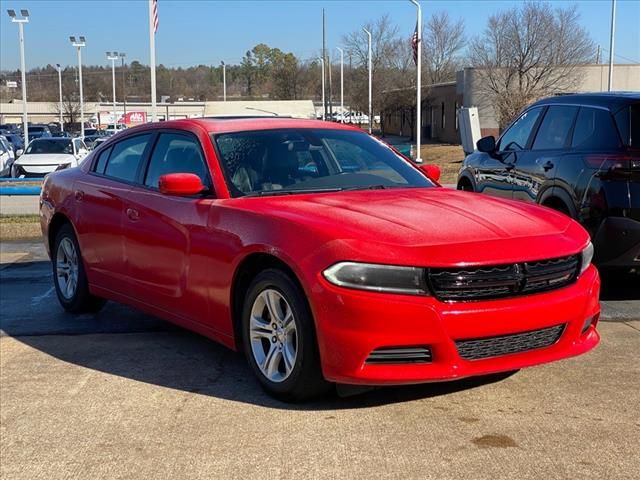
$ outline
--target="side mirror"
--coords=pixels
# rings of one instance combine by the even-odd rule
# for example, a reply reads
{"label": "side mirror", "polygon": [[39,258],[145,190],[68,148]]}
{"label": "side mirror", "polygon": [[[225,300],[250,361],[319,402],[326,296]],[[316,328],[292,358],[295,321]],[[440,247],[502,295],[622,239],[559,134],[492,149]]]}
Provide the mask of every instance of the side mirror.
{"label": "side mirror", "polygon": [[190,173],[172,173],[160,176],[159,181],[159,189],[161,193],[168,195],[188,196],[200,194],[205,190],[205,186],[203,185],[201,180],[197,175]]}
{"label": "side mirror", "polygon": [[440,178],[441,174],[441,170],[438,165],[428,164],[420,164],[419,166],[420,170],[428,176],[432,180],[438,182]]}
{"label": "side mirror", "polygon": [[494,136],[488,136],[482,138],[478,140],[476,144],[478,151],[488,153],[493,153],[496,149],[496,141]]}

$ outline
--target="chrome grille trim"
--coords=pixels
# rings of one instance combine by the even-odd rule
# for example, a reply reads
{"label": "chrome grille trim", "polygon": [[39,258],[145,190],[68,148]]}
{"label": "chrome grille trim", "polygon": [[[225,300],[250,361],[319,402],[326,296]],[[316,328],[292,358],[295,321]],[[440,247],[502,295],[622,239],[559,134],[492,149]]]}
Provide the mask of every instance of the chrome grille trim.
{"label": "chrome grille trim", "polygon": [[506,265],[470,268],[428,268],[426,274],[429,287],[436,298],[443,301],[465,301],[504,298],[552,290],[566,286],[574,282],[577,278],[580,265],[579,254],[567,257]]}
{"label": "chrome grille trim", "polygon": [[560,338],[565,328],[565,324],[561,324],[556,326],[525,332],[508,335],[456,341],[456,346],[461,357],[466,360],[476,360],[496,357],[511,354],[524,352],[547,347],[556,343]]}

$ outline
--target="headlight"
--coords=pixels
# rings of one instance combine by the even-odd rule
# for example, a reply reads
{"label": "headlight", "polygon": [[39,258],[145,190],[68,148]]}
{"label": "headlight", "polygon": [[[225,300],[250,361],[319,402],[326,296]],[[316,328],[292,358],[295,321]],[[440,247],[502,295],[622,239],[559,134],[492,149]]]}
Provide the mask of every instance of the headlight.
{"label": "headlight", "polygon": [[340,262],[324,270],[323,275],[330,283],[343,287],[381,292],[408,294],[424,294],[428,292],[425,282],[424,269],[411,267],[349,262]]}
{"label": "headlight", "polygon": [[590,265],[593,258],[594,250],[593,244],[590,241],[587,246],[581,253],[581,263],[580,274],[582,274]]}
{"label": "headlight", "polygon": [[56,171],[58,171],[66,169],[70,167],[71,165],[71,163],[63,163],[65,164],[60,164],[56,169]]}

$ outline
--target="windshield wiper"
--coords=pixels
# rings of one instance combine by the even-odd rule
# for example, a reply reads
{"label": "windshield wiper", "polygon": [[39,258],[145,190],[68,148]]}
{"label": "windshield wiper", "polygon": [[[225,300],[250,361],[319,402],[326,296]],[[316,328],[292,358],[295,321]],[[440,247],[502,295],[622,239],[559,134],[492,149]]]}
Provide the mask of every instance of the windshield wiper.
{"label": "windshield wiper", "polygon": [[403,186],[376,184],[375,185],[363,186],[358,186],[343,188],[342,190],[346,191],[365,190],[379,190],[395,188],[403,188]]}
{"label": "windshield wiper", "polygon": [[251,192],[243,196],[247,197],[266,196],[289,195],[301,193],[317,193],[336,192],[344,189],[335,187],[333,188],[311,189],[300,189],[278,190],[274,190]]}

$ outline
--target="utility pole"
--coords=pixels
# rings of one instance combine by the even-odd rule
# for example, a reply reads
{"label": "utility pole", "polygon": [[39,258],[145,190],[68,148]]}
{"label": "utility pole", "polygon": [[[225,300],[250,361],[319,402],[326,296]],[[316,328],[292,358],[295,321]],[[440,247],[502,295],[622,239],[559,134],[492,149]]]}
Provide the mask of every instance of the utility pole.
{"label": "utility pole", "polygon": [[341,123],[345,123],[344,102],[344,52],[342,48],[336,46],[336,49],[340,52],[341,56],[340,71],[340,101],[341,119]]}
{"label": "utility pole", "polygon": [[609,63],[608,91],[612,91],[613,81],[613,74],[614,52],[615,24],[616,6],[616,0],[612,0],[611,24],[610,35]]}
{"label": "utility pole", "polygon": [[80,117],[81,137],[83,140],[85,135],[84,116],[84,107],[83,90],[82,71],[82,67],[81,48],[86,46],[85,36],[80,36],[77,42],[76,37],[72,36],[70,38],[73,47],[76,47],[77,51],[78,63],[79,90],[80,100]]}
{"label": "utility pole", "polygon": [[422,111],[421,104],[421,73],[422,33],[422,19],[421,6],[417,0],[410,0],[417,8],[417,25],[416,23],[417,58],[416,64],[417,70],[417,87],[416,110],[416,157],[415,159],[416,163],[422,163],[421,154],[421,115]]}
{"label": "utility pole", "polygon": [[323,68],[322,71],[323,79],[322,77],[323,89],[323,120],[326,120],[327,114],[327,106],[326,99],[324,94],[325,72],[326,57],[325,30],[325,11],[323,7],[322,12],[322,64]]}
{"label": "utility pole", "polygon": [[123,52],[119,52],[119,56],[121,60],[122,76],[122,84],[123,106],[123,118],[126,123],[126,77],[125,60],[126,54]]}
{"label": "utility pole", "polygon": [[370,135],[372,132],[372,70],[372,37],[371,32],[364,28],[363,27],[364,32],[368,35],[368,65],[369,85],[368,104],[369,126],[368,131]]}
{"label": "utility pole", "polygon": [[62,78],[61,74],[62,70],[60,64],[56,64],[57,72],[58,70],[59,86],[59,117],[61,132],[64,132],[63,109],[62,83]]}
{"label": "utility pole", "polygon": [[116,92],[115,69],[115,61],[119,59],[118,52],[106,52],[107,59],[111,61],[112,65],[112,80],[113,102],[113,117],[112,117],[114,125],[114,129],[116,128],[115,126],[118,122],[116,106]]}
{"label": "utility pole", "polygon": [[29,12],[25,9],[21,9],[20,11],[22,18],[17,17],[15,10],[9,9],[7,12],[13,23],[18,23],[19,31],[19,44],[20,50],[21,72],[22,104],[23,102],[23,124],[24,146],[25,150],[29,142],[28,135],[27,103],[26,82],[25,50],[24,49],[24,24],[29,22]]}
{"label": "utility pole", "polygon": [[332,122],[333,120],[333,115],[332,92],[332,64],[330,54],[330,52],[327,53],[328,65],[329,88],[329,117]]}
{"label": "utility pole", "polygon": [[226,65],[224,61],[221,61],[221,63],[223,70],[223,101],[226,102]]}

